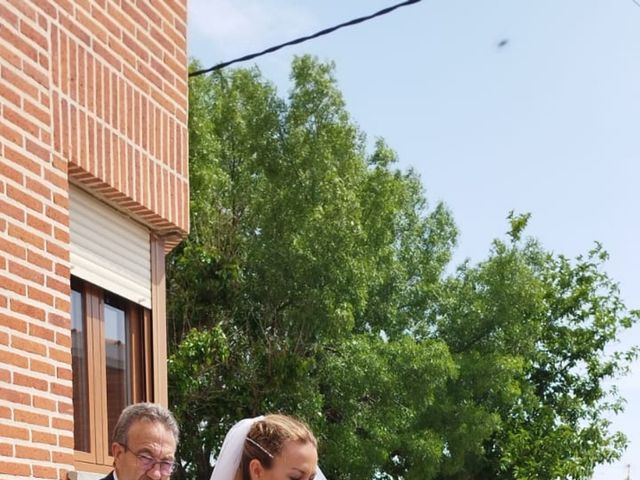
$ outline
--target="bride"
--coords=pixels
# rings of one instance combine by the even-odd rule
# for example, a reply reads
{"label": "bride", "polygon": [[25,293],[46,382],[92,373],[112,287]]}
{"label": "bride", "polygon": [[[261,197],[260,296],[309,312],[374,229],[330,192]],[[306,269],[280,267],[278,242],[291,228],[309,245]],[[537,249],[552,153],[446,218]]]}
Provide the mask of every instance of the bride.
{"label": "bride", "polygon": [[235,424],[226,435],[210,480],[327,480],[317,466],[317,442],[313,434],[305,424],[289,416],[277,414],[244,419]]}

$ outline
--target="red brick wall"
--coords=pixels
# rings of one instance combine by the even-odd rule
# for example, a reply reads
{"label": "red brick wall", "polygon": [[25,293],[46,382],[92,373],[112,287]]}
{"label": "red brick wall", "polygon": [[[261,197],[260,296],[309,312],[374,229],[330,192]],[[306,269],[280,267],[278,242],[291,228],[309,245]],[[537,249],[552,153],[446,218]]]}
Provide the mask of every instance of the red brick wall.
{"label": "red brick wall", "polygon": [[53,113],[53,145],[56,152],[69,161],[69,175],[132,212],[159,231],[188,230],[187,112],[186,2],[148,1],[77,1],[59,2],[58,21],[52,23],[49,34],[52,66],[51,71],[51,102]]}
{"label": "red brick wall", "polygon": [[188,228],[186,0],[14,0],[0,2],[0,478],[61,478],[73,465],[73,429],[70,338],[68,188],[71,180],[135,216],[173,244]]}

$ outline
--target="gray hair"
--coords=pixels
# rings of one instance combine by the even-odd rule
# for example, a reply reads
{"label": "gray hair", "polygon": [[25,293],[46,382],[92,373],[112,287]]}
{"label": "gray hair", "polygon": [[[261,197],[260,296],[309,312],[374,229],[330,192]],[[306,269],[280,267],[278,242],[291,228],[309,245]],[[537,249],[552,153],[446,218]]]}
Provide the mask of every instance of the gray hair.
{"label": "gray hair", "polygon": [[162,424],[174,437],[176,444],[179,442],[179,427],[172,413],[162,405],[153,403],[142,402],[131,405],[125,408],[120,415],[113,432],[113,442],[126,445],[128,441],[128,433],[131,426],[134,422],[144,419]]}

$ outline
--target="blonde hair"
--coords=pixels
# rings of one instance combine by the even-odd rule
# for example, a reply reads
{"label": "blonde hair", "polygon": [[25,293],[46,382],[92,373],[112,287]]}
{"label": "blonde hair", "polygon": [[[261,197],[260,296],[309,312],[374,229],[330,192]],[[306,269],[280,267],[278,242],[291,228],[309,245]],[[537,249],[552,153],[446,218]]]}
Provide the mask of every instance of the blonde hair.
{"label": "blonde hair", "polygon": [[270,414],[255,422],[250,429],[245,442],[239,470],[241,474],[241,480],[250,480],[249,471],[249,463],[254,459],[258,459],[266,469],[270,469],[274,458],[280,455],[286,443],[291,441],[303,444],[310,443],[317,449],[317,440],[307,425],[303,422],[290,416],[279,414]]}

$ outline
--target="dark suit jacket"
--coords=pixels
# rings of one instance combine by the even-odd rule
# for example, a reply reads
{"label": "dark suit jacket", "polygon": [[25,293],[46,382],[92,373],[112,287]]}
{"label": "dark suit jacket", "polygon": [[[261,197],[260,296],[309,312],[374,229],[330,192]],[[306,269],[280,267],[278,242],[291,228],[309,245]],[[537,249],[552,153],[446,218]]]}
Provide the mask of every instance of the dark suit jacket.
{"label": "dark suit jacket", "polygon": [[110,472],[107,476],[100,480],[114,480],[113,474],[113,470],[112,472]]}

